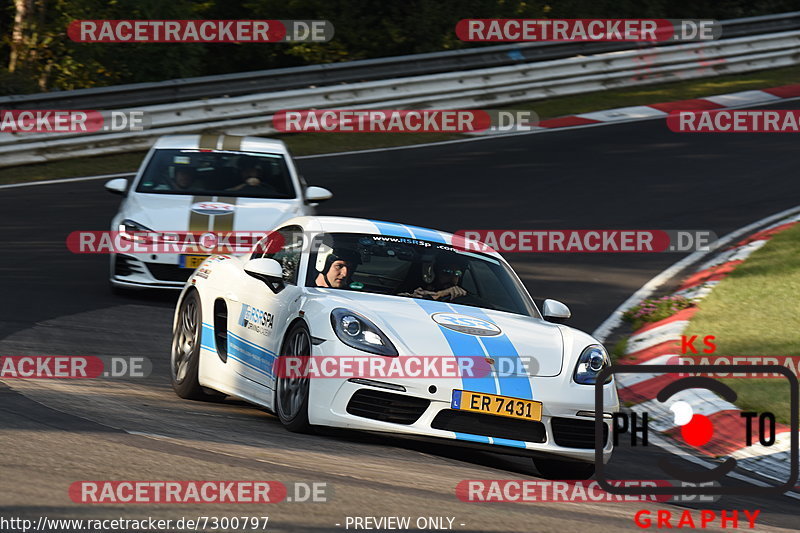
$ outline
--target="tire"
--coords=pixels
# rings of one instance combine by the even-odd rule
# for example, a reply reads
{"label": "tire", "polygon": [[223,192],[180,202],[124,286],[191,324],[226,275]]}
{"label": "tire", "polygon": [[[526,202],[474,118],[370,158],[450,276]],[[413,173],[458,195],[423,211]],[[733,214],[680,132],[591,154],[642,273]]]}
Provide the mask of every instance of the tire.
{"label": "tire", "polygon": [[537,458],[532,460],[536,468],[543,478],[553,480],[586,480],[592,477],[595,472],[595,467],[594,463]]}
{"label": "tire", "polygon": [[[308,417],[309,395],[310,382],[308,378],[277,377],[276,381],[274,411],[283,426],[290,431],[300,433],[308,433],[312,431],[312,427],[309,423]],[[285,338],[281,351],[280,356],[311,356],[311,338],[308,329],[304,323],[297,323],[289,332]]]}
{"label": "tire", "polygon": [[201,341],[202,316],[200,299],[196,290],[192,290],[185,295],[180,305],[178,317],[173,336],[170,361],[171,379],[173,388],[178,396],[185,399],[204,400],[211,398],[199,384],[198,376]]}

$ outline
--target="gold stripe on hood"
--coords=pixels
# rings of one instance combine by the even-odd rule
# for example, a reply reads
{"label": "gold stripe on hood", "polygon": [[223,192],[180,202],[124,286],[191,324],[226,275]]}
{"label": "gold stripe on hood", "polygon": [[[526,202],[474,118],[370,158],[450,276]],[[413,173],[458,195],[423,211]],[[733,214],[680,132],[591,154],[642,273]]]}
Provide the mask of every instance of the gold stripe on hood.
{"label": "gold stripe on hood", "polygon": [[[200,231],[204,232],[209,231],[211,216],[194,212],[190,209],[188,231]],[[208,202],[212,200],[212,196],[193,196],[191,205],[201,202]]]}
{"label": "gold stripe on hood", "polygon": [[[236,209],[235,207],[231,214],[219,215],[212,215],[212,230],[215,232],[224,232],[233,231],[234,227],[234,221],[236,214]],[[216,201],[231,204],[235,206],[237,201],[237,197],[219,197]]]}

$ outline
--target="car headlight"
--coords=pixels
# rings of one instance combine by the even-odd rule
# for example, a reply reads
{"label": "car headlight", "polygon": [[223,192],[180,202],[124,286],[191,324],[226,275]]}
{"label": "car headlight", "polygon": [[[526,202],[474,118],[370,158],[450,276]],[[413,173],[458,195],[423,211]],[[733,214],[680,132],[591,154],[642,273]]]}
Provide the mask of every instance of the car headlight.
{"label": "car headlight", "polygon": [[[154,231],[134,221],[126,219],[119,224],[118,229],[121,238],[135,242],[148,242],[153,239]],[[142,235],[145,233],[149,233],[151,235]]]}
{"label": "car headlight", "polygon": [[[574,381],[579,384],[584,384],[591,385],[595,384],[597,377],[602,370],[610,365],[610,360],[603,346],[596,344],[585,347],[578,360],[573,376]],[[610,374],[605,383],[608,383],[612,380]]]}
{"label": "car headlight", "polygon": [[343,308],[336,308],[331,313],[330,318],[333,329],[338,338],[347,345],[356,349],[384,356],[397,356],[398,352],[386,335],[373,323],[361,315]]}

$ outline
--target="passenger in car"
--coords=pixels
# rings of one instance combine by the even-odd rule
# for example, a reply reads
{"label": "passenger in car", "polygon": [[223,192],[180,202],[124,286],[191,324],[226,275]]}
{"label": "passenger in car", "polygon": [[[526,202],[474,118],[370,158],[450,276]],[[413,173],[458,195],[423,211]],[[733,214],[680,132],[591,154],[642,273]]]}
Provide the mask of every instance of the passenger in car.
{"label": "passenger in car", "polygon": [[467,291],[458,285],[462,278],[464,271],[464,267],[456,263],[438,262],[431,262],[422,264],[424,285],[416,289],[410,293],[404,292],[397,295],[417,298],[452,301],[457,298],[468,295]]}
{"label": "passenger in car", "polygon": [[255,187],[263,187],[264,174],[260,165],[254,159],[245,159],[240,164],[240,173],[241,183],[225,190],[233,192],[251,189]]}

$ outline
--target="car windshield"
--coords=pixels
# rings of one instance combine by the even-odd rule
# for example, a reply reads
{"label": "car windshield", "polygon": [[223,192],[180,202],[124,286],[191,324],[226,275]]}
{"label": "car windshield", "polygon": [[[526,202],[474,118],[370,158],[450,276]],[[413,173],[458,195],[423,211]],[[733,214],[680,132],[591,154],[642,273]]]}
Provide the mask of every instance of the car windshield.
{"label": "car windshield", "polygon": [[502,311],[540,318],[539,314],[525,291],[508,266],[496,258],[484,254],[461,251],[445,244],[414,239],[366,234],[334,233],[316,236],[312,245],[306,285],[310,287],[320,287],[434,300]]}
{"label": "car windshield", "polygon": [[229,151],[209,151],[190,149],[157,149],[150,160],[137,187],[136,192],[149,193],[238,197],[271,198],[289,199],[297,197],[284,156],[280,154],[252,153]]}

